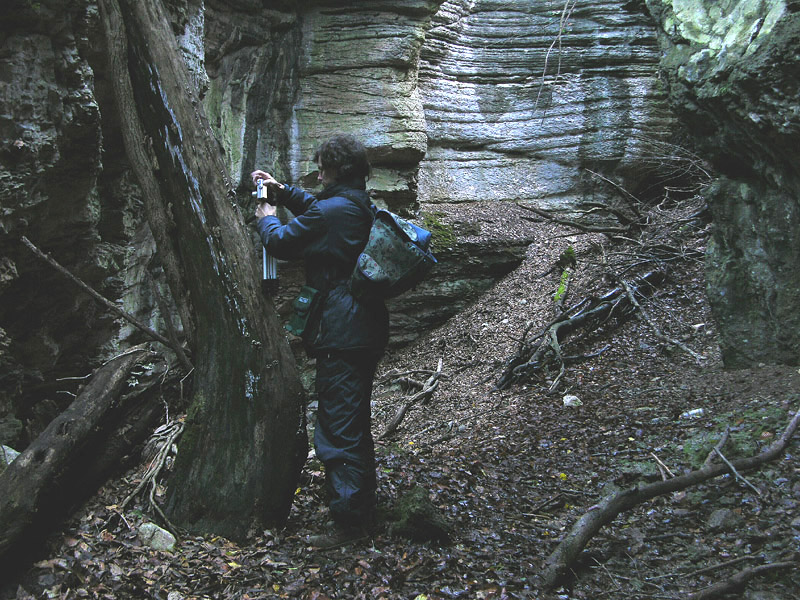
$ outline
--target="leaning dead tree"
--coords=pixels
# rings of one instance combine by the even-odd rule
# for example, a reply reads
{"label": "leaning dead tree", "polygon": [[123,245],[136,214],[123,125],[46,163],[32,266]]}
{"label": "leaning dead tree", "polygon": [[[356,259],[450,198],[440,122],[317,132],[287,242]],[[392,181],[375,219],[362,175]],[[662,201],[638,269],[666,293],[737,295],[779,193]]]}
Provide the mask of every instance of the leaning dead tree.
{"label": "leaning dead tree", "polygon": [[48,426],[0,475],[0,566],[6,567],[32,550],[51,525],[77,502],[82,501],[90,490],[96,489],[131,449],[131,445],[145,438],[163,410],[157,393],[166,376],[166,364],[160,356],[142,347],[136,347],[109,361],[95,372],[69,407],[51,422]]}
{"label": "leaning dead tree", "polygon": [[142,190],[147,217],[188,342],[195,370],[192,379],[192,399],[168,491],[165,512],[175,525],[199,533],[214,533],[242,541],[251,531],[283,521],[288,514],[301,465],[303,434],[303,393],[296,364],[272,303],[260,293],[254,247],[237,207],[220,146],[204,114],[202,104],[182,58],[162,0],[100,0],[101,16],[106,36],[109,78],[112,82],[126,152]]}
{"label": "leaning dead tree", "polygon": [[[554,587],[568,577],[574,564],[588,543],[600,529],[611,522],[621,513],[658,496],[680,491],[727,473],[739,477],[740,472],[757,469],[782,455],[800,423],[800,410],[791,420],[781,437],[760,454],[740,460],[715,462],[707,460],[703,467],[681,476],[666,479],[646,485],[633,487],[608,496],[598,504],[590,508],[574,525],[561,541],[556,549],[546,560],[542,578],[546,586]],[[719,447],[711,452],[722,458]]]}

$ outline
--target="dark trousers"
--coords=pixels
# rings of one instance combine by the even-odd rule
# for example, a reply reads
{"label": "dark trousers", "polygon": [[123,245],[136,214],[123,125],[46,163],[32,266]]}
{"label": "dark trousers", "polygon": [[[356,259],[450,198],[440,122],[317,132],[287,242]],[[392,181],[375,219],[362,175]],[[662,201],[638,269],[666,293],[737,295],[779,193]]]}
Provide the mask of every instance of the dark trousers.
{"label": "dark trousers", "polygon": [[370,427],[371,417],[370,400],[375,372],[379,356],[377,352],[341,352],[317,356],[316,390],[318,397],[318,410],[314,438],[316,454],[325,467],[326,483],[330,497],[329,507],[334,521],[342,525],[362,524],[371,517],[375,506],[376,479],[374,445]]}

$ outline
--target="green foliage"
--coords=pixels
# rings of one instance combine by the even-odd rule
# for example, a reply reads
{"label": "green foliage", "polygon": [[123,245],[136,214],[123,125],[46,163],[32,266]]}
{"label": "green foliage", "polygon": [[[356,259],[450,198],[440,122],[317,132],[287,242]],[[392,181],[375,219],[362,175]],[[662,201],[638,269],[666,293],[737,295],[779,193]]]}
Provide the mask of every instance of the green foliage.
{"label": "green foliage", "polygon": [[562,272],[560,283],[554,296],[554,302],[559,302],[563,297],[566,292],[567,286],[571,272],[567,267]]}
{"label": "green foliage", "polygon": [[561,254],[556,262],[556,266],[562,269],[566,269],[568,267],[574,267],[577,262],[577,258],[575,250],[572,246],[568,246]]}
{"label": "green foliage", "polygon": [[455,244],[457,240],[453,227],[442,222],[441,219],[444,215],[440,212],[425,212],[422,214],[423,222],[423,227],[431,232],[432,236],[432,245],[436,248],[452,248]]}

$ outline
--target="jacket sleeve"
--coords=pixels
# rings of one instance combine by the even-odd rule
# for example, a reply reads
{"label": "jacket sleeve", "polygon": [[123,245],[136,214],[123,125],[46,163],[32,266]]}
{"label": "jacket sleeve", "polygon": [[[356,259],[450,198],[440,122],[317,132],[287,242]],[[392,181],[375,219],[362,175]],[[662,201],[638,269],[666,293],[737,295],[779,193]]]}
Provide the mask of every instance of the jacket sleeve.
{"label": "jacket sleeve", "polygon": [[304,214],[316,199],[313,195],[301,189],[291,186],[287,186],[279,193],[278,202],[291,211],[293,215],[298,216]]}
{"label": "jacket sleeve", "polygon": [[327,232],[327,225],[324,215],[317,205],[311,205],[301,214],[284,225],[281,225],[280,220],[274,216],[263,217],[256,223],[263,244],[270,255],[280,259],[287,260],[302,258],[304,250],[313,242],[322,236]]}

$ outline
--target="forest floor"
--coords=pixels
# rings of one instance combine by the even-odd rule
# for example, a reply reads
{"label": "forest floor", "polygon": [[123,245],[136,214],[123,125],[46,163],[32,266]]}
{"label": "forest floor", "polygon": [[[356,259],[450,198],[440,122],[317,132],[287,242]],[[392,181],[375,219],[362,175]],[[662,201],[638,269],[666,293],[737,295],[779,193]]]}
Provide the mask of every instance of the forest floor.
{"label": "forest floor", "polygon": [[[127,509],[124,519],[115,518],[116,508],[135,486],[138,470],[106,486],[49,541],[47,557],[36,563],[13,591],[17,598],[153,598],[168,600],[200,598],[404,599],[433,600],[457,598],[681,599],[757,565],[797,560],[800,543],[800,447],[796,438],[782,457],[739,479],[725,475],[681,492],[655,498],[620,515],[591,539],[567,582],[547,591],[539,580],[545,561],[577,520],[606,495],[623,488],[681,474],[700,465],[728,427],[731,435],[722,452],[729,460],[758,453],[779,436],[800,406],[800,375],[797,368],[756,365],[746,370],[722,370],[718,338],[705,294],[702,258],[708,228],[700,222],[683,241],[684,259],[667,262],[667,279],[643,305],[657,328],[704,358],[700,360],[656,336],[646,320],[636,317],[608,324],[563,345],[569,355],[598,355],[569,363],[556,391],[547,393],[558,371],[546,371],[497,391],[494,387],[527,329],[534,333],[556,315],[553,298],[561,280],[561,270],[542,276],[569,244],[578,257],[565,303],[566,307],[618,285],[609,275],[614,257],[631,252],[631,247],[608,242],[604,236],[522,217],[518,224],[535,238],[524,263],[469,308],[410,347],[389,353],[380,365],[374,397],[374,434],[380,435],[407,395],[397,380],[398,373],[424,382],[442,361],[440,382],[429,401],[411,407],[393,437],[377,444],[380,503],[390,506],[414,486],[421,486],[452,528],[449,541],[412,541],[380,527],[371,539],[326,551],[310,549],[305,536],[319,532],[326,520],[322,468],[315,459],[307,461],[288,523],[243,547],[220,538],[184,538],[172,553],[151,551],[137,540],[137,525],[151,517],[145,507]],[[754,600],[798,598],[800,575],[795,568],[763,573],[739,587],[737,595]],[[578,396],[580,406],[565,406],[564,395]]]}

